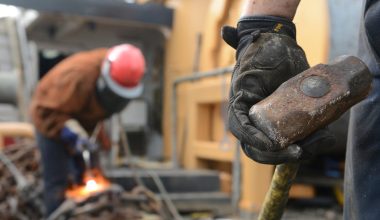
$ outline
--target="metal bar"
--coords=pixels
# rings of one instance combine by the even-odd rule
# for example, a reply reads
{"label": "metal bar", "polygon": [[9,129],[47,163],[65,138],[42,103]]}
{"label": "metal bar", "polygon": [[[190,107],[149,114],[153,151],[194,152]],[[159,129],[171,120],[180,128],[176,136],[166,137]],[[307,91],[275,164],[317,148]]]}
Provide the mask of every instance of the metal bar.
{"label": "metal bar", "polygon": [[0,102],[2,103],[11,104],[15,106],[17,105],[18,99],[18,95],[17,91],[18,85],[18,75],[14,72],[10,73],[0,73]]}
{"label": "metal bar", "polygon": [[17,187],[19,190],[23,190],[28,184],[26,179],[20,171],[7,157],[7,156],[0,151],[0,160],[8,169],[11,174],[12,174],[16,181]]}
{"label": "metal bar", "polygon": [[192,75],[181,77],[175,79],[172,85],[171,109],[172,110],[171,119],[172,124],[171,129],[171,160],[173,168],[177,168],[179,167],[177,155],[177,95],[176,90],[178,85],[184,82],[191,82],[210,77],[222,75],[230,73],[233,71],[233,66],[229,66],[229,67],[222,68],[211,71],[197,73]]}
{"label": "metal bar", "polygon": [[65,214],[66,214],[71,211],[75,209],[76,205],[77,205],[76,202],[70,199],[66,199],[56,210],[47,217],[47,220],[55,220],[59,219]]}
{"label": "metal bar", "polygon": [[176,78],[173,83],[175,84],[179,84],[188,81],[195,81],[201,79],[225,74],[232,73],[233,69],[233,66],[228,66],[228,67],[216,69],[211,71],[201,72],[195,73],[192,75],[180,77]]}
{"label": "metal bar", "polygon": [[22,58],[21,47],[20,43],[21,44],[19,36],[17,30],[18,29],[17,24],[18,26],[17,20],[13,19],[7,19],[7,28],[9,36],[9,41],[11,48],[11,54],[13,66],[14,74],[18,75],[17,76],[16,92],[17,100],[16,104],[19,118],[23,121],[25,121],[25,116],[26,111],[25,100],[24,75],[25,66]]}
{"label": "metal bar", "polygon": [[241,158],[240,151],[240,143],[238,140],[237,143],[235,147],[235,157],[233,163],[232,182],[232,186],[231,201],[234,213],[237,215],[239,214],[239,205],[241,189],[241,163],[240,156]]}
{"label": "metal bar", "polygon": [[48,0],[50,1],[42,0],[0,0],[1,4],[15,5],[20,7],[33,9],[38,11],[54,13],[60,13],[83,16],[98,17],[117,19],[143,23],[153,25],[157,25],[171,29],[172,27],[174,10],[163,5],[151,3],[149,4],[141,4],[127,3],[123,1],[111,0],[106,1],[102,0]]}
{"label": "metal bar", "polygon": [[17,35],[19,54],[21,73],[20,71],[19,86],[19,92],[21,97],[19,99],[19,105],[18,103],[20,113],[23,121],[28,121],[29,115],[28,107],[30,103],[30,94],[33,92],[29,81],[30,81],[32,72],[31,68],[30,55],[30,48],[28,44],[28,41],[25,28],[19,20],[15,18],[14,22],[15,30],[15,34]]}
{"label": "metal bar", "polygon": [[166,189],[164,185],[159,177],[155,171],[151,170],[146,172],[151,176],[159,191],[162,197],[162,199],[167,208],[170,212],[174,220],[183,220],[182,216],[179,214],[178,210],[175,206]]}

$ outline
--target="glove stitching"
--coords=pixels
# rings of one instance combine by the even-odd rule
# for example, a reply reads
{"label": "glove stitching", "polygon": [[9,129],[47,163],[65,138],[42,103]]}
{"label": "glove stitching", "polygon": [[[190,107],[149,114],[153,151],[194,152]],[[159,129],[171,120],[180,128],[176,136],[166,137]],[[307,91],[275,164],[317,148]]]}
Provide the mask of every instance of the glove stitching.
{"label": "glove stitching", "polygon": [[[252,42],[253,36],[251,35],[246,37],[250,38],[252,39],[247,39],[248,43],[249,41],[248,45],[247,45],[242,49],[244,50],[240,52],[238,56],[237,54],[236,57],[238,57],[239,65],[243,56],[244,57],[248,49],[251,45],[252,44],[255,42],[253,40]],[[238,50],[235,51],[238,52]],[[240,44],[240,39],[239,42]]]}

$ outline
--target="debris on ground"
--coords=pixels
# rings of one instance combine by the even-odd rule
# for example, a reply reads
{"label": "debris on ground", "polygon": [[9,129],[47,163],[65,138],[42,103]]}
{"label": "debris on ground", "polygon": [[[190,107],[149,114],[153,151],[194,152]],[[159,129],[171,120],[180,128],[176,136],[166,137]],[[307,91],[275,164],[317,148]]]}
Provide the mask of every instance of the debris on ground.
{"label": "debris on ground", "polygon": [[[39,165],[40,158],[40,154],[35,142],[31,141],[21,141],[0,151],[0,219],[3,220],[38,220],[43,218],[44,209],[42,193],[43,193],[42,173]],[[90,195],[79,201],[68,198],[48,219],[54,219],[59,220],[63,219],[78,220],[93,220],[108,219],[112,220],[127,219],[147,219],[143,216],[150,216],[149,219],[164,219],[159,216],[164,216],[161,207],[160,202],[156,199],[153,193],[143,187],[138,187],[130,192],[127,192],[117,185],[111,184],[111,186],[106,190]]]}
{"label": "debris on ground", "polygon": [[34,142],[30,141],[23,141],[10,146],[0,151],[0,219],[7,220],[30,219],[41,219],[43,211],[42,184],[41,172],[39,165],[40,155]]}

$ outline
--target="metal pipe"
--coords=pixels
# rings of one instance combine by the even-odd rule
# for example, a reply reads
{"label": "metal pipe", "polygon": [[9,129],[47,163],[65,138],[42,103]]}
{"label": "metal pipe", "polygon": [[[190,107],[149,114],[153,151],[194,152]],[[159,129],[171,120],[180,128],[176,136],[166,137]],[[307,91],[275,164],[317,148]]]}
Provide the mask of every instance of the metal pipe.
{"label": "metal pipe", "polygon": [[235,151],[235,157],[232,166],[233,171],[232,174],[232,189],[231,198],[233,210],[235,215],[238,216],[239,214],[239,205],[241,189],[241,162],[240,157],[241,159],[240,150],[240,142],[238,141],[236,142]]}
{"label": "metal pipe", "polygon": [[172,85],[171,109],[172,110],[171,119],[172,126],[171,127],[171,160],[173,168],[177,168],[179,167],[177,155],[177,94],[176,90],[178,85],[185,82],[191,82],[210,77],[222,75],[230,73],[233,71],[233,66],[228,66],[228,67],[217,69],[210,71],[204,72],[200,72],[189,76],[179,77],[175,79]]}
{"label": "metal pipe", "polygon": [[3,163],[5,167],[7,167],[9,171],[15,179],[17,187],[17,189],[21,191],[27,187],[28,183],[26,178],[21,172],[15,165],[5,154],[0,151],[0,159],[1,163]]}
{"label": "metal pipe", "polygon": [[0,136],[4,137],[8,136],[13,137],[35,138],[34,128],[32,124],[28,123],[18,122],[0,122]]}
{"label": "metal pipe", "polygon": [[18,95],[17,91],[18,85],[18,76],[16,73],[12,72],[10,73],[0,73],[0,103],[12,104],[12,105],[16,106],[18,103]]}

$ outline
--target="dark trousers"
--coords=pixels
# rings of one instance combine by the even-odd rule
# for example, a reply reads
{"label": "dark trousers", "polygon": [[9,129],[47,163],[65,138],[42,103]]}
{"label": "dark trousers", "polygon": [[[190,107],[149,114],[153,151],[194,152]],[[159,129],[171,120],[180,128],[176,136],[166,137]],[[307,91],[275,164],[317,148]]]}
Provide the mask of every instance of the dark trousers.
{"label": "dark trousers", "polygon": [[380,35],[372,36],[368,36],[371,32],[366,29],[374,29],[378,30],[380,26],[380,0],[367,0],[365,15],[377,16],[371,17],[370,22],[367,21],[367,26],[362,25],[361,29],[358,55],[368,66],[374,78],[371,92],[365,100],[355,106],[351,110],[346,159],[344,192],[345,196],[344,211],[344,219],[351,220],[376,220],[380,219],[380,127],[380,58],[376,55],[375,51],[380,51],[380,44],[373,44],[367,40],[372,37],[379,42]]}
{"label": "dark trousers", "polygon": [[380,219],[380,130],[380,78],[376,77],[373,84],[373,90],[368,98],[353,108],[351,112],[349,134],[346,158],[345,185],[345,192],[344,215],[346,220],[375,220]]}
{"label": "dark trousers", "polygon": [[67,188],[69,183],[69,179],[74,179],[72,180],[79,183],[83,169],[83,159],[79,156],[73,157],[69,155],[67,150],[62,142],[46,137],[38,132],[36,132],[37,143],[40,149],[41,155],[41,160],[43,171],[44,193],[44,199],[46,211],[46,216],[48,216],[63,202],[65,198],[64,193]]}

